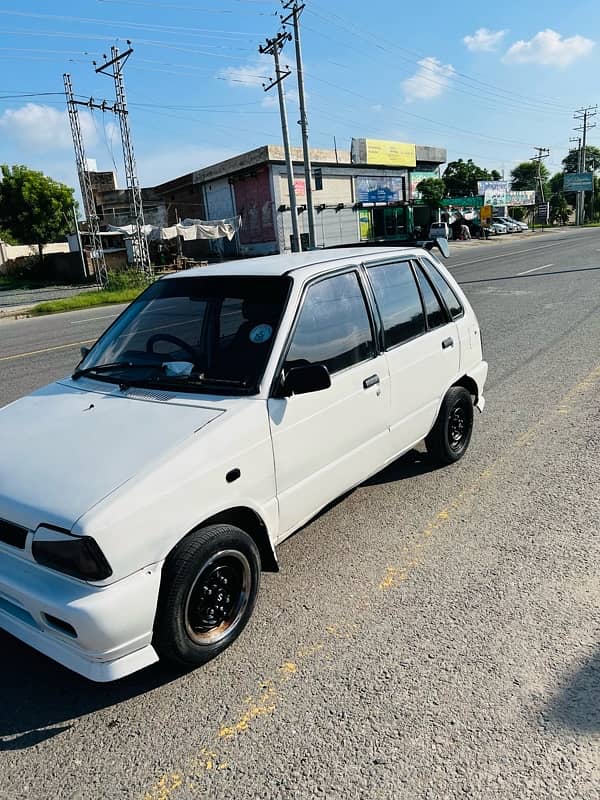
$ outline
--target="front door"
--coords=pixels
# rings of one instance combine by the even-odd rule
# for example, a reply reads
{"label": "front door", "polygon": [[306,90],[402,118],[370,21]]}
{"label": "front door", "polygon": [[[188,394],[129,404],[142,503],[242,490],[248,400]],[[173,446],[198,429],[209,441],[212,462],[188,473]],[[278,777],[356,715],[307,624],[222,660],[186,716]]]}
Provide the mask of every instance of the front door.
{"label": "front door", "polygon": [[275,467],[280,520],[280,539],[309,519],[326,504],[376,471],[383,464],[387,448],[389,403],[389,378],[385,356],[377,354],[371,320],[357,271],[352,270],[315,281],[306,289],[282,372],[294,366],[323,362],[331,374],[331,387],[321,391],[284,398],[270,398],[268,403]]}

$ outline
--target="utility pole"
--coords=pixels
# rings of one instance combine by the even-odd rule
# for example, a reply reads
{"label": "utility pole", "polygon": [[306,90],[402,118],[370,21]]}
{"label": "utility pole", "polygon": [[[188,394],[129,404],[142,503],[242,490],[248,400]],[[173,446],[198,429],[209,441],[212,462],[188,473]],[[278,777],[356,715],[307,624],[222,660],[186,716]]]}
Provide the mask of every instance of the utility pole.
{"label": "utility pole", "polygon": [[[580,149],[580,172],[587,172],[586,167],[586,148],[587,130],[591,128],[596,127],[596,123],[589,123],[589,118],[597,115],[597,105],[583,108],[574,112],[574,119],[582,121],[583,124],[574,130],[582,131],[582,141]],[[585,191],[578,192],[578,205],[577,224],[583,226],[585,214]],[[593,176],[592,178],[592,186],[593,184]]]}
{"label": "utility pole", "polygon": [[[107,284],[108,274],[99,227],[99,221],[90,177],[86,159],[77,105],[89,105],[75,100],[70,74],[64,74],[63,77],[69,117],[75,152],[76,164],[80,185],[85,216],[87,220],[89,236],[91,245],[90,259],[97,283],[101,288]],[[77,220],[74,219],[83,261],[85,258],[80,239]]]}
{"label": "utility pole", "polygon": [[537,152],[537,154],[531,158],[531,161],[536,161],[538,165],[537,170],[537,178],[541,200],[543,204],[545,201],[543,186],[543,182],[541,176],[541,164],[544,159],[549,157],[550,152],[548,148],[538,147],[533,147]]}
{"label": "utility pole", "polygon": [[[582,140],[580,136],[569,137],[569,142],[573,143],[577,142],[577,172],[580,173],[582,172]],[[581,204],[581,192],[576,192],[576,215],[575,220],[577,225],[579,225]]]}
{"label": "utility pole", "polygon": [[259,53],[272,55],[274,59],[275,71],[275,77],[269,85],[262,84],[265,92],[270,90],[273,86],[277,86],[278,92],[283,140],[286,164],[288,185],[294,242],[293,251],[302,251],[301,242],[299,232],[297,208],[291,152],[290,148],[285,97],[283,86],[283,80],[290,75],[291,71],[287,67],[285,72],[281,70],[280,65],[279,54],[286,41],[291,40],[291,33],[281,33],[271,40],[267,38],[265,46],[259,46]]}
{"label": "utility pole", "polygon": [[308,227],[309,231],[309,249],[315,249],[316,244],[315,235],[315,224],[312,188],[312,171],[308,133],[308,122],[306,110],[303,67],[299,20],[301,12],[305,8],[305,4],[300,4],[295,0],[290,0],[286,2],[282,0],[284,9],[291,9],[291,13],[285,18],[281,15],[281,19],[284,26],[291,20],[293,25],[296,56],[296,66],[299,100],[300,118],[299,123],[301,127],[306,191]]}
{"label": "utility pole", "polygon": [[[122,70],[124,65],[133,51],[130,45],[122,54],[114,45],[111,49],[111,59],[95,69],[96,73],[110,74],[114,80],[116,96],[115,112],[119,119],[124,159],[127,188],[129,192],[130,210],[133,226],[133,260],[134,266],[148,277],[152,277],[153,272],[150,260],[147,240],[144,231],[144,220],[142,196],[137,171],[129,124],[124,82]],[[132,44],[128,39],[127,44]]]}

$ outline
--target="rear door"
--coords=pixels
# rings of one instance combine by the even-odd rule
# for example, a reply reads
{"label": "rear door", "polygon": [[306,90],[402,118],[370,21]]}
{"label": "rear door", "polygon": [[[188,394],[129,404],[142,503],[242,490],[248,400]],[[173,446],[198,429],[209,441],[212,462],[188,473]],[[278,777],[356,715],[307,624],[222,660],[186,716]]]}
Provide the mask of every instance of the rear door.
{"label": "rear door", "polygon": [[331,377],[331,387],[321,391],[284,398],[270,397],[268,406],[274,454],[280,521],[280,539],[308,519],[329,502],[380,468],[386,460],[390,393],[387,359],[377,351],[372,315],[357,268],[314,280],[305,290],[283,364],[282,374],[292,367],[306,364],[323,363],[328,367]]}
{"label": "rear door", "polygon": [[460,344],[457,329],[436,291],[418,263],[410,258],[391,262],[365,264],[383,324],[384,347],[390,375],[391,393],[389,417],[390,437],[390,458],[402,453],[425,437],[433,425],[443,396],[458,374],[460,362]]}

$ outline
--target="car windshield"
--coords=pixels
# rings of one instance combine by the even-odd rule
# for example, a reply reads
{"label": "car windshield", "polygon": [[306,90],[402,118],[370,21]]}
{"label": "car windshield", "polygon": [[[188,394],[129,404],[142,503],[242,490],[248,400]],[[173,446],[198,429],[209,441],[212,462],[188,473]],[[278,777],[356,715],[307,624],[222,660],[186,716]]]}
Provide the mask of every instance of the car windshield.
{"label": "car windshield", "polygon": [[95,379],[126,385],[158,385],[166,388],[235,394],[257,392],[284,309],[291,282],[287,276],[198,276],[159,280],[139,296],[101,337],[73,374],[75,380],[87,374]]}

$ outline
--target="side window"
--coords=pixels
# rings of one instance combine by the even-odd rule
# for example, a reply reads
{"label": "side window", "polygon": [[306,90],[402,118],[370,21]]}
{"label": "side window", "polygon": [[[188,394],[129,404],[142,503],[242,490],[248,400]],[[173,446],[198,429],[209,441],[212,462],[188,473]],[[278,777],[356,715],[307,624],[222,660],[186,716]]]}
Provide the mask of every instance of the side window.
{"label": "side window", "polygon": [[428,260],[424,260],[424,266],[427,274],[443,299],[453,319],[457,319],[465,312],[459,300],[453,290],[433,264]]}
{"label": "side window", "polygon": [[411,267],[408,261],[368,266],[368,272],[379,309],[383,320],[386,349],[402,343],[425,332],[426,328],[421,300]]}
{"label": "side window", "polygon": [[448,320],[446,312],[442,306],[429,281],[420,265],[416,265],[416,270],[424,304],[427,321],[427,325],[430,330],[447,324]]}
{"label": "side window", "polygon": [[332,374],[375,356],[375,350],[370,321],[357,274],[351,272],[328,278],[312,285],[307,290],[285,363],[284,368],[323,362]]}

